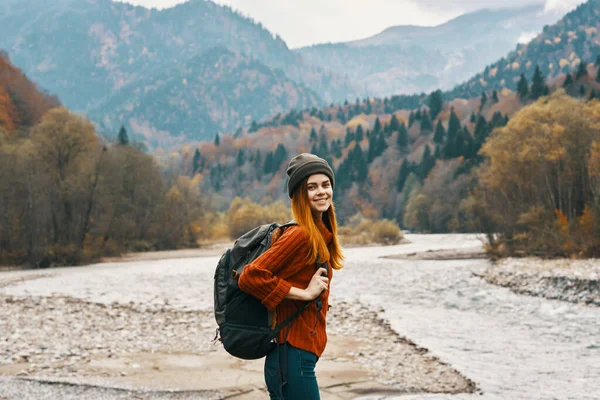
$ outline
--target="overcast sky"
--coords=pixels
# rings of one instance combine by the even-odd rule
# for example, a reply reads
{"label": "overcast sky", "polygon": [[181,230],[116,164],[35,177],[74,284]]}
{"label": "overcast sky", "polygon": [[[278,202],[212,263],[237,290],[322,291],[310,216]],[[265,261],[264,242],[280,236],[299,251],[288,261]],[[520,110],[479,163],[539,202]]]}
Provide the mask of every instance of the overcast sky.
{"label": "overcast sky", "polygon": [[[544,4],[547,10],[570,10],[585,0],[367,0],[215,0],[220,4],[226,4],[261,23],[271,32],[280,35],[290,48],[300,47],[318,43],[331,42],[341,42],[364,38],[378,33],[388,27],[398,25],[419,25],[430,26],[440,24],[461,14],[483,8],[493,8],[522,6],[532,4]],[[187,0],[120,0],[133,4],[161,9],[174,6]]]}

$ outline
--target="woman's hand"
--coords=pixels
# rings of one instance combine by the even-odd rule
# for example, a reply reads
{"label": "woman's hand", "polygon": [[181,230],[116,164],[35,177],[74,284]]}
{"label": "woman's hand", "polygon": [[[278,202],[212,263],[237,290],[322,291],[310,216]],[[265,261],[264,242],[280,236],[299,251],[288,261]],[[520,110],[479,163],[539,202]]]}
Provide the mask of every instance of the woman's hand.
{"label": "woman's hand", "polygon": [[305,290],[307,298],[305,299],[308,301],[312,300],[319,296],[323,291],[327,290],[328,286],[329,279],[327,277],[327,270],[323,268],[319,268],[316,272],[312,277],[310,282],[308,286]]}

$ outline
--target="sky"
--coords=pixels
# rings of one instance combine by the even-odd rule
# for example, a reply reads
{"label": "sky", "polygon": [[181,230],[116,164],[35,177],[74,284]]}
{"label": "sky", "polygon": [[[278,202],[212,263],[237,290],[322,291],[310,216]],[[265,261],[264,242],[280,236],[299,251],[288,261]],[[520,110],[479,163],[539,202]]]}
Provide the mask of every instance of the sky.
{"label": "sky", "polygon": [[[462,14],[484,8],[498,8],[515,7],[536,4],[544,4],[547,12],[559,10],[565,12],[584,2],[584,0],[406,0],[230,0],[215,0],[216,3],[227,5],[258,22],[262,23],[269,31],[280,36],[291,49],[319,43],[348,41],[365,38],[378,33],[390,26],[403,25],[435,26]],[[146,7],[162,9],[174,6],[187,0],[117,0]]]}

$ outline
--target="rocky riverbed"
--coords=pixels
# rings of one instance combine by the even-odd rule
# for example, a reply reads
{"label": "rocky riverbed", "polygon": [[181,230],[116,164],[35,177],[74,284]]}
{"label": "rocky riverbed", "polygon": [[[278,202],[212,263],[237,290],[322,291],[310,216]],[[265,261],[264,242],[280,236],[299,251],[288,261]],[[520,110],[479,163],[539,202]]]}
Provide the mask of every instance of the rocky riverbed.
{"label": "rocky riverbed", "polygon": [[[0,386],[0,399],[75,398],[105,399],[114,398],[222,398],[232,396],[250,399],[265,398],[261,361],[241,361],[228,356],[219,344],[213,343],[216,326],[211,308],[212,280],[208,279],[216,261],[210,258],[190,258],[183,261],[165,260],[108,264],[77,268],[64,268],[46,271],[12,271],[0,275],[0,330],[7,333],[0,341]],[[324,399],[344,399],[395,393],[451,393],[474,392],[475,384],[446,363],[429,354],[428,350],[397,334],[375,309],[367,307],[357,301],[334,301],[328,317],[329,344],[316,370]]]}
{"label": "rocky riverbed", "polygon": [[491,264],[481,276],[490,283],[509,288],[517,293],[571,302],[588,304],[600,306],[600,259],[575,260],[567,259],[548,260],[537,258],[509,258]]}

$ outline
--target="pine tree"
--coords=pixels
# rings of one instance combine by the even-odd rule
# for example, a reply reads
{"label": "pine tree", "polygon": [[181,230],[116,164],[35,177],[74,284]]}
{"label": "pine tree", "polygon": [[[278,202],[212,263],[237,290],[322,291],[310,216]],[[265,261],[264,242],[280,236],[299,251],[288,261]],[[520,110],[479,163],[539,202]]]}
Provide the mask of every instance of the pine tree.
{"label": "pine tree", "polygon": [[350,127],[347,127],[346,131],[346,135],[344,141],[344,147],[346,147],[355,140],[355,135],[353,131],[352,131]]}
{"label": "pine tree", "polygon": [[527,97],[529,92],[529,86],[528,82],[523,73],[520,75],[520,79],[517,86],[517,90],[520,100],[522,101],[526,100]]}
{"label": "pine tree", "polygon": [[600,53],[599,56],[598,54],[594,64],[596,67],[600,67]]}
{"label": "pine tree", "polygon": [[563,84],[563,88],[567,88],[571,86],[572,86],[573,82],[573,78],[571,74],[567,74],[566,77],[566,78]]}
{"label": "pine tree", "polygon": [[363,129],[361,125],[358,125],[356,129],[355,136],[357,142],[361,142],[364,138],[364,133]]}
{"label": "pine tree", "polygon": [[408,128],[412,127],[413,124],[415,120],[415,115],[412,110],[409,115]]}
{"label": "pine tree", "polygon": [[273,161],[273,153],[269,151],[266,155],[265,158],[263,166],[263,172],[264,174],[268,174],[272,172],[274,168]]}
{"label": "pine tree", "polygon": [[401,149],[405,149],[408,145],[408,131],[404,123],[405,122],[402,122],[398,130],[397,144]]}
{"label": "pine tree", "polygon": [[588,76],[587,67],[587,63],[586,63],[582,61],[579,65],[577,70],[575,79],[578,80],[579,80],[584,77],[586,77]]}
{"label": "pine tree", "polygon": [[310,137],[310,142],[316,142],[318,138],[317,137],[317,133],[314,127],[311,128]]}
{"label": "pine tree", "polygon": [[192,163],[193,174],[194,174],[200,170],[201,156],[200,152],[199,151],[197,147],[195,150],[195,152],[193,158],[193,165]]}
{"label": "pine tree", "polygon": [[429,113],[426,112],[428,111],[424,111],[422,115],[420,127],[421,134],[425,134],[432,131],[433,129],[433,124],[431,118],[429,117]]}
{"label": "pine tree", "polygon": [[596,98],[597,98],[597,97],[596,93],[594,89],[592,89],[590,93],[590,97],[589,95],[588,101],[590,101]]}
{"label": "pine tree", "polygon": [[581,98],[585,97],[586,91],[585,87],[582,83],[580,86],[579,94]]}
{"label": "pine tree", "polygon": [[407,179],[411,172],[410,166],[406,158],[403,161],[399,170],[399,173],[397,181],[397,188],[398,192],[402,192],[403,189]]}
{"label": "pine tree", "polygon": [[600,67],[599,65],[597,73],[596,78],[595,77],[596,82],[600,82]]}
{"label": "pine tree", "polygon": [[544,95],[546,85],[545,84],[545,79],[538,65],[537,64],[532,78],[531,93],[531,99],[535,100]]}
{"label": "pine tree", "polygon": [[479,112],[481,113],[486,104],[488,99],[486,93],[484,92],[482,92],[481,99],[480,98],[480,103]]}
{"label": "pine tree", "polygon": [[477,117],[474,111],[471,114],[470,118],[470,122],[473,123],[475,123],[477,121]]}
{"label": "pine tree", "polygon": [[437,116],[443,108],[443,102],[442,91],[438,89],[429,95],[428,104],[430,111],[431,120],[435,120]]}
{"label": "pine tree", "polygon": [[448,139],[449,140],[453,141],[455,139],[457,134],[461,128],[461,124],[460,121],[453,108],[452,107],[449,120],[448,127],[447,135]]}
{"label": "pine tree", "polygon": [[374,128],[373,127],[373,132],[378,133],[380,132],[382,127],[381,128],[381,123],[378,117],[377,117],[375,121]]}
{"label": "pine tree", "polygon": [[258,125],[256,121],[254,120],[253,120],[250,127],[248,131],[250,133],[256,132],[258,129]]}
{"label": "pine tree", "polygon": [[123,125],[122,125],[119,131],[118,136],[118,143],[121,145],[126,146],[130,144],[127,132]]}
{"label": "pine tree", "polygon": [[429,145],[426,145],[421,162],[417,170],[417,174],[421,180],[424,180],[428,175],[431,170],[435,164],[435,160],[431,153],[431,149],[430,149]]}
{"label": "pine tree", "polygon": [[217,133],[214,140],[214,145],[218,147],[219,145],[220,147],[220,137],[218,133]]}
{"label": "pine tree", "polygon": [[329,155],[329,151],[328,146],[327,139],[325,134],[321,134],[319,142],[318,155],[323,158],[324,158]]}
{"label": "pine tree", "polygon": [[362,183],[365,181],[368,175],[368,165],[365,159],[361,146],[357,143],[354,149],[352,159],[352,165],[355,169],[355,175],[354,177],[357,182]]}
{"label": "pine tree", "polygon": [[445,134],[446,134],[444,127],[440,120],[438,120],[435,131],[433,139],[434,143],[439,144],[443,143]]}
{"label": "pine tree", "polygon": [[498,94],[496,90],[494,90],[492,95],[492,99],[494,103],[498,103],[499,101]]}
{"label": "pine tree", "polygon": [[480,115],[477,121],[474,132],[474,135],[477,141],[482,144],[485,140],[488,134],[488,126],[486,121],[484,117]]}
{"label": "pine tree", "polygon": [[240,167],[244,164],[245,160],[245,155],[243,147],[242,149],[241,147],[238,151],[236,158],[236,163],[238,167]]}
{"label": "pine tree", "polygon": [[397,131],[399,129],[400,125],[394,113],[391,118],[391,120],[389,126],[390,131],[393,132]]}

